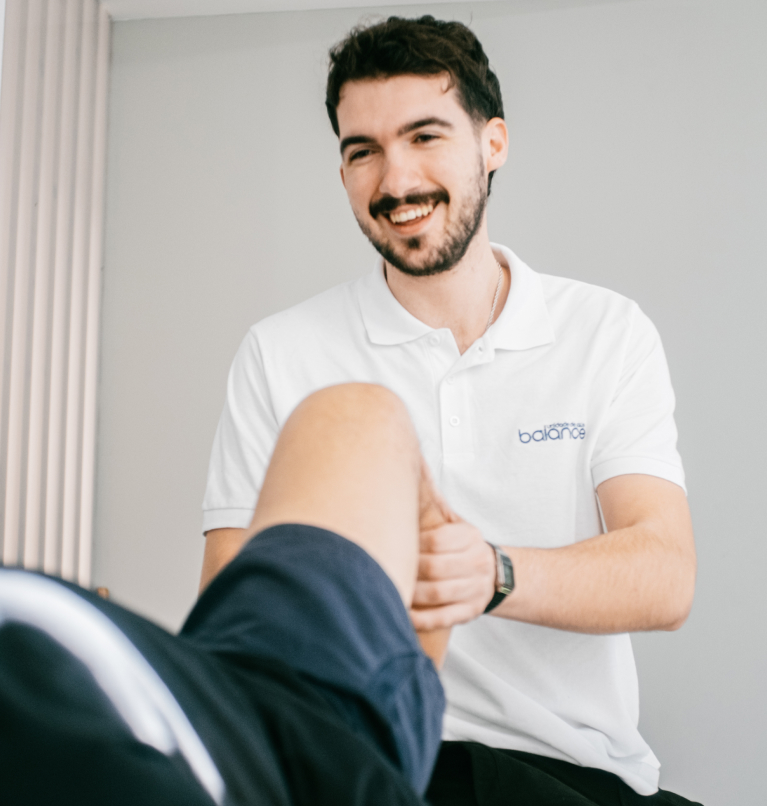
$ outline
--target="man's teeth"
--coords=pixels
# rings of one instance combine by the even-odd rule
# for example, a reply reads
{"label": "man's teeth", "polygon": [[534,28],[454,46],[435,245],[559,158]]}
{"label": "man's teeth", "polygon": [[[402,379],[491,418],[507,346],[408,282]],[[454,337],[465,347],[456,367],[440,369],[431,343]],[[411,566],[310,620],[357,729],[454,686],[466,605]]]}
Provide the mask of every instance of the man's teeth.
{"label": "man's teeth", "polygon": [[419,218],[423,217],[431,213],[434,208],[434,204],[424,205],[401,212],[394,212],[390,213],[389,217],[392,222],[396,224],[403,223]]}

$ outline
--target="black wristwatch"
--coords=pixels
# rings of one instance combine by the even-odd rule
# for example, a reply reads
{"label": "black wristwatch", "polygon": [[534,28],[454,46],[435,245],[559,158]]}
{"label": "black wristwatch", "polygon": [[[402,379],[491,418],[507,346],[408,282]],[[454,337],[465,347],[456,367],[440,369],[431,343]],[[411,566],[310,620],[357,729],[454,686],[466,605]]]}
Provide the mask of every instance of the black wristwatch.
{"label": "black wristwatch", "polygon": [[488,613],[498,606],[508,594],[512,592],[514,588],[514,580],[513,567],[510,559],[506,553],[499,547],[489,543],[493,549],[496,557],[496,576],[495,593],[485,609],[483,613]]}

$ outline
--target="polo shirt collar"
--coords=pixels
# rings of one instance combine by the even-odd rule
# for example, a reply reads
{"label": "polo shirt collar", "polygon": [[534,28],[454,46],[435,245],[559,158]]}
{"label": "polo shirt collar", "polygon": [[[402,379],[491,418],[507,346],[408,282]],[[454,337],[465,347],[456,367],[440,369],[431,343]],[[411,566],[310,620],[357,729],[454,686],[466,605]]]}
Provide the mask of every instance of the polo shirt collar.
{"label": "polo shirt collar", "polygon": [[507,300],[499,316],[488,332],[494,349],[523,350],[552,343],[555,339],[554,332],[544,294],[540,275],[532,270],[507,247],[491,243],[492,248],[503,254],[511,270],[511,286]]}
{"label": "polo shirt collar", "polygon": [[[488,333],[494,349],[522,350],[554,342],[554,334],[544,296],[540,277],[506,247],[491,243],[492,248],[503,254],[511,269],[512,280],[510,292],[502,312]],[[388,345],[402,344],[418,339],[434,330],[409,313],[394,297],[385,279],[383,259],[379,257],[373,272],[359,281],[357,292],[362,318],[369,338],[373,344]]]}
{"label": "polo shirt collar", "polygon": [[379,257],[373,272],[362,279],[358,286],[358,299],[363,320],[368,336],[372,343],[382,345],[393,345],[406,343],[417,339],[433,331],[431,327],[420,321],[406,310],[396,299],[389,288],[385,278],[383,258]]}

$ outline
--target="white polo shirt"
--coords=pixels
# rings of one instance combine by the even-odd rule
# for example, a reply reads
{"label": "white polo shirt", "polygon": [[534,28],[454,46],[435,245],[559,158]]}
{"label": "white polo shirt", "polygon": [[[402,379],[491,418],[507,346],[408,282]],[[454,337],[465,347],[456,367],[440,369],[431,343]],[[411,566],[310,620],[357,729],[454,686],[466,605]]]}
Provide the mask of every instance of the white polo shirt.
{"label": "white polo shirt", "polygon": [[[506,248],[493,245],[511,267],[512,284],[507,302],[492,328],[460,356],[450,329],[434,330],[409,314],[389,292],[380,259],[371,275],[337,287],[251,327],[237,354],[229,376],[226,401],[214,443],[204,504],[204,529],[248,526],[278,432],[296,405],[312,391],[334,384],[353,381],[379,383],[399,394],[410,412],[436,482],[451,506],[494,544],[558,548],[603,532],[594,488],[610,477],[631,473],[651,474],[685,486],[673,419],[674,397],[657,331],[635,303],[608,290],[575,281],[535,273]],[[453,631],[442,677],[449,703],[444,722],[444,736],[530,752],[616,773],[642,795],[657,790],[659,763],[638,732],[638,689],[629,635],[584,635],[484,616]]]}

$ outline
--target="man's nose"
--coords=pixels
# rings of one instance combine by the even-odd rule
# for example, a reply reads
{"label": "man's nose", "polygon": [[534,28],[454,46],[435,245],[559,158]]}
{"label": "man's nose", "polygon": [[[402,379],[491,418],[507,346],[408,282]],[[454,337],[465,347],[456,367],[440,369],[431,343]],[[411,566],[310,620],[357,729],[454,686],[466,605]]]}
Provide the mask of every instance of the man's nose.
{"label": "man's nose", "polygon": [[418,191],[422,185],[422,178],[415,161],[400,153],[387,154],[383,167],[382,174],[378,189],[380,194],[394,197],[399,199]]}

